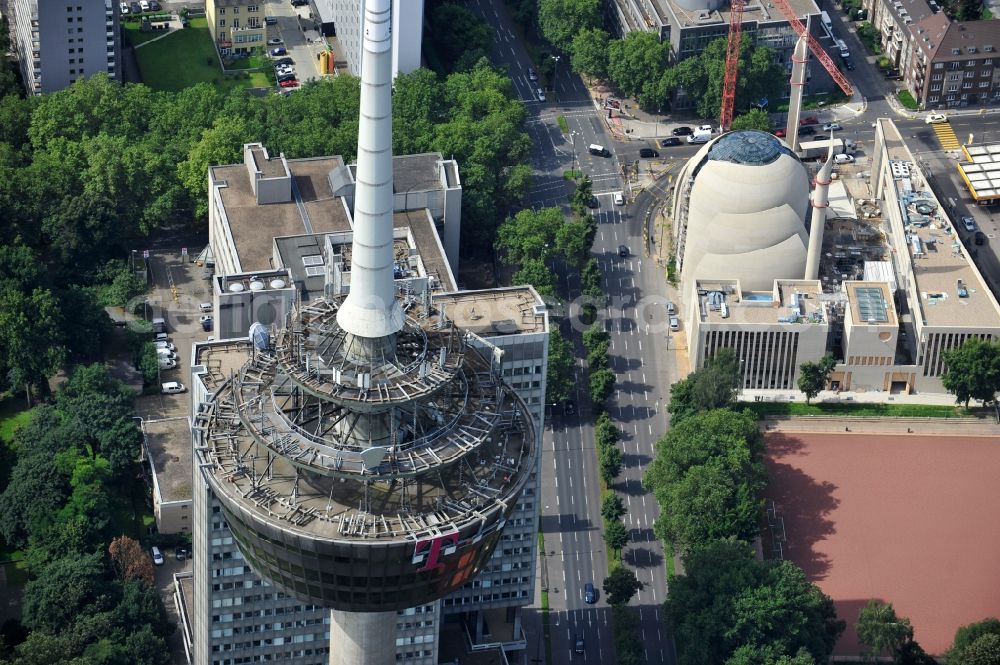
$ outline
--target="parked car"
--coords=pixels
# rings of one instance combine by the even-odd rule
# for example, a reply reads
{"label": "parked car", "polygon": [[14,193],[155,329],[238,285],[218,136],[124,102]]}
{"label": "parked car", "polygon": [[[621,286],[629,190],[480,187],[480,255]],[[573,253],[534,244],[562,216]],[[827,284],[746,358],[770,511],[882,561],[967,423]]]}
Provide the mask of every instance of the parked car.
{"label": "parked car", "polygon": [[294,73],[282,73],[277,75],[277,80],[279,83],[294,80],[296,78]]}
{"label": "parked car", "polygon": [[150,0],[149,5],[151,11],[158,12],[162,10],[162,6],[155,0]]}
{"label": "parked car", "polygon": [[276,66],[280,66],[287,65],[289,66],[294,65],[294,60],[290,57],[284,57],[276,60],[272,63]]}
{"label": "parked car", "polygon": [[619,245],[618,250],[618,255],[621,257],[628,257],[630,253],[629,248],[625,245]]}
{"label": "parked car", "polygon": [[175,556],[176,560],[181,561],[185,560],[188,556],[188,552],[186,548],[179,546],[175,548]]}
{"label": "parked car", "polygon": [[614,204],[620,206],[625,205],[625,200],[622,192],[616,192],[613,196]]}
{"label": "parked car", "polygon": [[149,2],[147,1],[149,0],[140,0],[139,5],[140,3],[140,7],[143,12],[150,11],[151,7]]}
{"label": "parked car", "polygon": [[284,43],[282,38],[278,37],[273,37],[268,40],[268,46],[282,46]]}
{"label": "parked car", "polygon": [[828,123],[824,124],[822,128],[824,132],[835,131],[839,131],[844,128],[838,123]]}
{"label": "parked car", "polygon": [[535,69],[530,66],[527,71],[527,75],[530,81],[537,81],[538,77],[537,73]]}
{"label": "parked car", "polygon": [[276,25],[278,22],[277,18],[273,16],[265,16],[265,24],[268,25]]}
{"label": "parked car", "polygon": [[186,392],[186,387],[181,382],[166,382],[161,385],[161,394],[177,394]]}
{"label": "parked car", "polygon": [[834,156],[834,164],[848,164],[852,163],[856,160],[852,155],[844,154],[838,154]]}
{"label": "parked car", "polygon": [[151,553],[154,565],[164,565],[164,558],[159,548],[154,545],[151,549]]}
{"label": "parked car", "polygon": [[546,101],[546,97],[544,91],[539,86],[536,91],[537,96],[539,100],[539,101],[544,102]]}
{"label": "parked car", "polygon": [[278,85],[282,88],[295,88],[299,86],[299,82],[295,78],[291,78],[286,80],[280,81]]}
{"label": "parked car", "polygon": [[297,7],[304,6],[308,5],[308,0],[291,0],[291,4],[293,7]]}
{"label": "parked car", "polygon": [[774,135],[777,137],[786,137],[786,130],[784,129],[776,129],[778,130],[774,131]]}
{"label": "parked car", "polygon": [[600,207],[600,202],[596,196],[592,196],[590,200],[588,201],[587,206],[592,209],[596,209]]}
{"label": "parked car", "polygon": [[682,145],[682,143],[680,139],[676,137],[669,137],[667,138],[661,139],[660,144],[661,147],[670,147]]}
{"label": "parked car", "polygon": [[282,64],[278,65],[275,65],[274,69],[277,75],[282,75],[280,74],[294,72],[294,66],[287,64]]}
{"label": "parked car", "polygon": [[984,245],[986,241],[986,237],[984,233],[980,231],[976,231],[974,237],[974,241],[976,245]]}
{"label": "parked car", "polygon": [[129,6],[130,8],[130,12],[134,14],[138,14],[142,12],[141,5],[137,2],[132,1]]}
{"label": "parked car", "polygon": [[676,314],[676,308],[674,303],[672,302],[668,302],[666,308],[668,315],[672,315]]}
{"label": "parked car", "polygon": [[158,363],[159,369],[163,370],[174,369],[177,367],[177,362],[175,359],[165,358],[161,358]]}
{"label": "parked car", "polygon": [[652,158],[659,157],[659,153],[655,150],[651,148],[641,148],[639,154],[641,158]]}
{"label": "parked car", "polygon": [[160,349],[165,349],[169,351],[176,351],[176,347],[168,341],[156,341],[155,344],[155,348]]}
{"label": "parked car", "polygon": [[693,132],[692,128],[688,126],[678,126],[671,131],[674,136],[686,136],[692,134]]}
{"label": "parked car", "polygon": [[807,117],[800,119],[800,125],[806,126],[807,125],[814,125],[819,124],[819,119],[815,116],[807,116]]}
{"label": "parked car", "polygon": [[127,3],[125,2],[121,2],[120,5],[120,12],[122,15],[126,15],[130,13],[129,7]]}
{"label": "parked car", "polygon": [[584,599],[587,604],[593,604],[597,602],[597,595],[593,583],[587,582],[584,587]]}
{"label": "parked car", "polygon": [[679,318],[675,316],[670,316],[669,321],[670,331],[677,331],[680,329],[680,325]]}
{"label": "parked car", "polygon": [[798,135],[802,136],[807,135],[814,135],[817,131],[811,126],[801,126],[798,130]]}
{"label": "parked car", "polygon": [[205,313],[211,313],[213,310],[213,304],[210,302],[204,302],[199,304],[199,308],[200,312]]}
{"label": "parked car", "polygon": [[207,314],[201,316],[199,320],[204,331],[208,332],[212,330],[213,326],[213,317]]}
{"label": "parked car", "polygon": [[967,216],[961,218],[962,224],[966,231],[971,232],[975,232],[977,229],[974,218]]}
{"label": "parked car", "polygon": [[278,47],[270,49],[270,56],[283,56],[287,54],[286,48],[282,47]]}
{"label": "parked car", "polygon": [[848,71],[853,71],[855,68],[855,64],[854,66],[853,61],[848,58],[842,58],[842,61],[845,67]]}
{"label": "parked car", "polygon": [[702,132],[715,133],[714,127],[710,124],[702,124],[694,131],[698,132]]}
{"label": "parked car", "polygon": [[947,115],[940,113],[931,113],[926,116],[925,121],[926,124],[934,124],[943,123],[948,121]]}

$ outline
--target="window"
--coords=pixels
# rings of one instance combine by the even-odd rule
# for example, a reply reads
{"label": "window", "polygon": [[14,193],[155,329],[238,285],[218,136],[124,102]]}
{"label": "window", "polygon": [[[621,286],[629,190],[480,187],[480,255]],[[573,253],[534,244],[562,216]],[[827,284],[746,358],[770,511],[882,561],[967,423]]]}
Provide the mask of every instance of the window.
{"label": "window", "polygon": [[983,65],[992,65],[992,58],[988,58],[984,60],[982,62]]}
{"label": "window", "polygon": [[937,81],[938,81],[942,80],[943,76],[942,74],[936,74],[932,75],[932,80]]}
{"label": "window", "polygon": [[219,27],[226,27],[226,23],[225,19],[220,19],[219,23]]}
{"label": "window", "polygon": [[960,55],[961,51],[959,48],[952,48],[951,50],[951,54],[954,55]]}
{"label": "window", "polygon": [[932,84],[929,88],[933,91],[940,91],[941,89],[941,85],[939,84]]}
{"label": "window", "polygon": [[974,60],[969,60],[966,62],[966,66],[969,67],[975,67],[976,65],[976,61]]}
{"label": "window", "polygon": [[255,13],[259,11],[259,6],[257,5],[250,5],[247,7],[248,11],[248,12]]}
{"label": "window", "polygon": [[979,84],[979,88],[983,89],[984,88],[989,88],[990,86],[990,82],[988,81],[981,81]]}
{"label": "window", "polygon": [[956,92],[958,89],[958,85],[956,84],[951,84],[947,87],[948,92]]}
{"label": "window", "polygon": [[972,87],[972,82],[965,82],[962,87],[964,88],[962,89],[971,89]]}
{"label": "window", "polygon": [[219,8],[219,14],[221,15],[225,15],[226,11],[226,8],[222,7],[224,8]]}
{"label": "window", "polygon": [[972,54],[976,53],[976,49],[977,50],[975,46],[971,46],[966,49],[967,54]]}

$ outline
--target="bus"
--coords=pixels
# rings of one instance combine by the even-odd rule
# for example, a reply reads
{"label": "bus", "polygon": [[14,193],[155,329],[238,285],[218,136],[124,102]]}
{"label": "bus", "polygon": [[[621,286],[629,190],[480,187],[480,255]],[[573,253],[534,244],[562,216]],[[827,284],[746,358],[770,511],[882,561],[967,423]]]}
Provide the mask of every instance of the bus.
{"label": "bus", "polygon": [[821,11],[821,20],[823,28],[827,35],[830,39],[835,39],[833,33],[832,22],[827,12],[828,11]]}

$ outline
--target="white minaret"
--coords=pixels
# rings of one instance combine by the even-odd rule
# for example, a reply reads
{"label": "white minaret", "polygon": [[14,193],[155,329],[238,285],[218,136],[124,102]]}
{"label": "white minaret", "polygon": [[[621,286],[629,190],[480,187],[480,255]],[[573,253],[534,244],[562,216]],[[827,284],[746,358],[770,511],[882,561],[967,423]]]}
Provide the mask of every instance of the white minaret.
{"label": "white minaret", "polygon": [[[797,41],[792,56],[792,68],[790,80],[790,95],[785,140],[791,147],[793,152],[798,152],[798,132],[804,88],[806,81],[806,68],[808,49],[806,38],[803,34]],[[808,30],[808,21],[806,29]]]}
{"label": "white minaret", "polygon": [[829,204],[829,187],[832,181],[832,173],[834,156],[833,143],[833,135],[831,131],[828,158],[816,176],[812,195],[811,206],[809,241],[806,265],[805,279],[812,280],[818,279],[820,259],[821,255],[825,221]]}
{"label": "white minaret", "polygon": [[353,337],[350,346],[356,358],[379,356],[379,350],[392,345],[392,336],[403,327],[404,315],[396,299],[393,275],[393,184],[392,161],[392,0],[366,0],[364,9],[359,130],[350,290],[337,315],[338,325]]}

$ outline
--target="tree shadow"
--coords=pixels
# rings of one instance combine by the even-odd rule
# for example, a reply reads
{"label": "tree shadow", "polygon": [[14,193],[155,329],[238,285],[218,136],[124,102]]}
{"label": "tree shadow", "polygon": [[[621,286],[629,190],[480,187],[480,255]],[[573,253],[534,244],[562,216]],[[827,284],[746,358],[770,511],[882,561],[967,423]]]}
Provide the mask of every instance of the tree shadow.
{"label": "tree shadow", "polygon": [[647,546],[629,546],[623,553],[623,560],[624,562],[637,568],[655,568],[661,566],[664,560],[662,553],[655,551]]}
{"label": "tree shadow", "polygon": [[623,465],[627,468],[631,468],[638,464],[644,467],[653,459],[649,455],[644,454],[627,453],[623,455]]}

